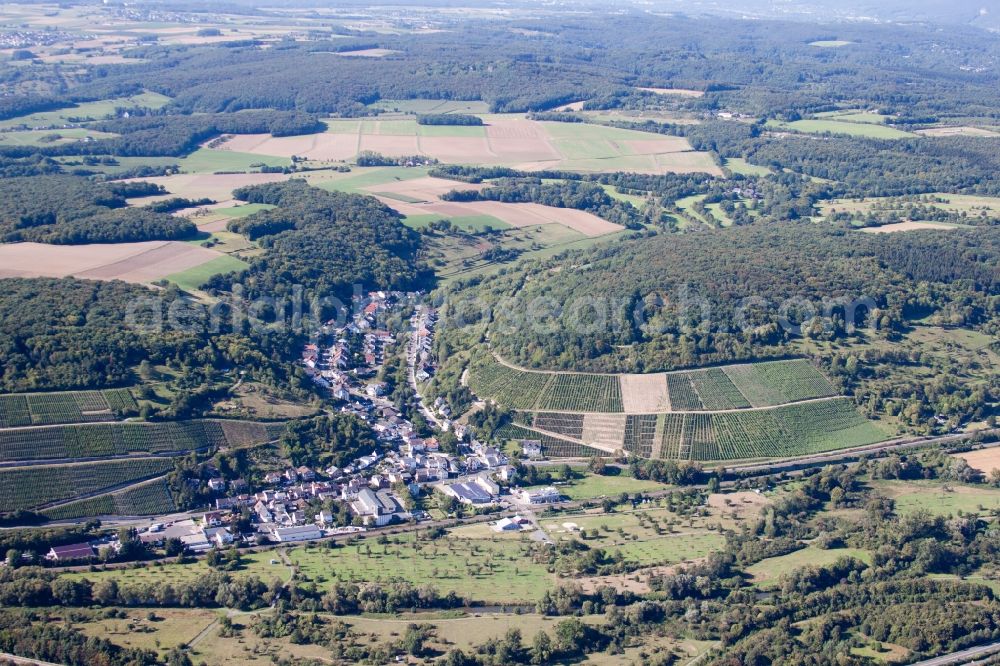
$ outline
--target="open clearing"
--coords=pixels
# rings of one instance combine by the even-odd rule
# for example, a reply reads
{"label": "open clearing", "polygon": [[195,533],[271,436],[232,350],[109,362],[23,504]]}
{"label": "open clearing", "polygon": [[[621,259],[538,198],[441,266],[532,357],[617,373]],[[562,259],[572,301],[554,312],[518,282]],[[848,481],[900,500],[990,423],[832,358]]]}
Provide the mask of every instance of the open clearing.
{"label": "open clearing", "polygon": [[961,228],[961,225],[924,221],[908,221],[872,227],[861,228],[861,232],[879,234],[921,230],[952,230],[957,228]]}
{"label": "open clearing", "polygon": [[372,151],[394,157],[422,155],[447,163],[478,164],[502,164],[527,170],[562,169],[581,171],[604,171],[627,170],[642,173],[678,173],[703,172],[722,175],[708,153],[694,151],[684,138],[578,123],[539,122],[511,114],[484,116],[486,126],[420,126],[413,119],[391,120],[327,120],[328,130],[319,134],[291,137],[274,137],[262,134],[231,136],[217,152],[232,151],[252,155],[290,158],[294,155],[315,161],[349,161],[362,151]]}
{"label": "open clearing", "polygon": [[372,48],[368,49],[363,49],[352,51],[342,51],[336,52],[337,55],[347,57],[356,57],[379,58],[398,53],[399,51],[381,48]]}
{"label": "open clearing", "polygon": [[817,40],[809,43],[809,46],[824,48],[838,48],[852,44],[854,42],[843,40]]}
{"label": "open clearing", "polygon": [[638,89],[644,91],[654,93],[658,95],[672,95],[695,98],[704,96],[705,92],[697,90],[676,88],[639,87]]}
{"label": "open clearing", "polygon": [[964,136],[984,137],[993,138],[1000,137],[1000,132],[983,128],[968,126],[959,126],[957,127],[936,127],[918,130],[915,131],[916,134],[933,137]]}
{"label": "open clearing", "polygon": [[73,277],[104,280],[120,280],[139,283],[149,282],[202,266],[220,258],[230,259],[217,251],[178,241],[147,241],[149,242],[64,246],[36,243],[0,244],[0,278],[23,277]]}
{"label": "open clearing", "polygon": [[747,572],[751,575],[754,583],[758,585],[773,586],[782,574],[807,566],[825,566],[833,563],[843,557],[852,557],[870,563],[872,557],[868,552],[858,549],[849,548],[829,549],[825,550],[811,546],[782,556],[766,559],[747,568]]}
{"label": "open clearing", "polygon": [[980,513],[1000,508],[1000,489],[978,486],[971,486],[930,481],[880,481],[870,483],[877,490],[895,501],[897,512],[902,514],[921,510],[925,510],[938,515],[957,515],[960,511],[966,513]]}

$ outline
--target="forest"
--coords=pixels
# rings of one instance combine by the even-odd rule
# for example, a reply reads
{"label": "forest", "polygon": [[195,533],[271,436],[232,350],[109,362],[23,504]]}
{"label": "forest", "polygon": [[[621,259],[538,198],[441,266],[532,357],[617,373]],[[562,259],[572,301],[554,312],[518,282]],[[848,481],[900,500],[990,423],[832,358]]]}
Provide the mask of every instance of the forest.
{"label": "forest", "polygon": [[22,242],[29,241],[59,244],[110,243],[158,240],[172,240],[190,237],[196,233],[196,226],[188,220],[172,216],[154,207],[127,208],[126,198],[163,194],[162,188],[148,183],[98,183],[86,178],[71,176],[0,178],[0,242]]}
{"label": "forest", "polygon": [[305,181],[293,179],[287,182],[247,187],[236,190],[233,195],[242,201],[278,206],[229,223],[229,229],[259,243],[267,251],[255,259],[243,273],[235,276],[217,276],[208,282],[208,289],[229,291],[239,283],[247,297],[287,295],[297,285],[311,294],[322,294],[349,302],[355,284],[363,288],[411,289],[428,283],[432,276],[419,260],[420,236],[401,223],[399,215],[370,196],[332,192],[309,186]]}

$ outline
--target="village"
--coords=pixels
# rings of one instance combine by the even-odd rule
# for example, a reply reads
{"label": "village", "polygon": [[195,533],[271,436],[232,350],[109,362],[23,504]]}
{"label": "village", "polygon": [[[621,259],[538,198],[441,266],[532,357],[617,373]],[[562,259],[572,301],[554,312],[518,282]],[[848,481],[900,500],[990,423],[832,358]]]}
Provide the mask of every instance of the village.
{"label": "village", "polygon": [[[310,541],[403,523],[431,521],[435,518],[422,506],[450,506],[468,513],[523,509],[528,516],[533,506],[555,503],[562,499],[556,487],[518,489],[516,468],[502,451],[477,440],[467,426],[451,421],[448,407],[441,399],[427,406],[417,392],[418,410],[442,433],[452,433],[458,449],[443,451],[439,436],[420,436],[414,424],[385,395],[386,385],[376,379],[390,349],[406,335],[407,372],[416,388],[437,370],[432,348],[437,312],[420,302],[421,293],[379,292],[354,297],[354,313],[343,325],[326,324],[315,341],[303,346],[300,362],[308,375],[328,395],[334,408],[364,420],[378,437],[378,450],[342,465],[318,469],[302,466],[271,471],[263,476],[261,487],[252,489],[244,479],[209,478],[205,483],[215,496],[212,509],[195,514],[158,519],[140,530],[137,538],[148,547],[172,546],[197,555],[217,548]],[[73,544],[52,549],[47,559],[53,561],[95,558],[102,546],[117,551],[120,546],[114,539],[105,544]],[[495,531],[532,528],[532,520],[510,515],[494,522]],[[407,330],[393,333],[380,326],[393,314],[412,310]],[[521,441],[521,458],[541,458],[540,441]]]}

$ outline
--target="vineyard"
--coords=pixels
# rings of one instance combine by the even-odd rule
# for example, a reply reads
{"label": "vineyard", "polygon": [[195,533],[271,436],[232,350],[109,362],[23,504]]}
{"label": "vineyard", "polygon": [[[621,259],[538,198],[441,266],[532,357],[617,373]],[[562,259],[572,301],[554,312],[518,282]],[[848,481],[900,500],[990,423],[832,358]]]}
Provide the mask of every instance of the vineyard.
{"label": "vineyard", "polygon": [[829,381],[806,360],[764,362],[652,375],[616,375],[523,371],[506,366],[485,354],[469,367],[469,386],[480,397],[492,399],[506,407],[523,410],[607,413],[623,412],[628,404],[630,413],[713,411],[770,407],[811,399],[831,397],[837,394]]}
{"label": "vineyard", "polygon": [[667,388],[672,410],[677,411],[700,410],[704,408],[703,404],[695,390],[690,378],[690,373],[667,374]]}
{"label": "vineyard", "polygon": [[85,517],[110,515],[130,516],[156,515],[172,512],[176,508],[166,483],[163,479],[157,479],[152,481],[141,483],[118,492],[99,496],[58,506],[42,512],[44,516],[52,520],[61,520]]}
{"label": "vineyard", "polygon": [[0,430],[0,461],[55,460],[65,458],[88,458],[141,453],[167,453],[217,447],[222,445],[239,446],[265,442],[274,438],[268,427],[258,422],[200,421],[154,423],[108,423],[8,430]]}
{"label": "vineyard", "polygon": [[623,448],[627,451],[645,458],[651,457],[657,433],[664,415],[627,415],[623,441]]}
{"label": "vineyard", "polygon": [[548,457],[556,458],[563,457],[588,457],[606,455],[603,451],[589,447],[581,443],[573,442],[550,436],[516,424],[506,424],[496,431],[495,437],[502,441],[521,440],[527,439],[541,441],[543,454]]}
{"label": "vineyard", "polygon": [[469,369],[468,380],[470,388],[479,396],[491,398],[506,407],[529,410],[534,408],[551,375],[547,373],[531,373],[512,369],[499,363],[490,357],[474,363]]}
{"label": "vineyard", "polygon": [[164,474],[173,469],[173,461],[168,458],[142,458],[82,464],[0,468],[0,513],[29,509],[91,493],[97,492]]}
{"label": "vineyard", "polygon": [[479,396],[493,399],[503,406],[521,410],[543,410],[586,412],[623,412],[620,382],[617,376],[574,373],[561,374],[522,371],[507,367],[490,357],[481,359],[470,366],[468,378],[470,388]]}
{"label": "vineyard", "polygon": [[[621,449],[639,456],[704,461],[793,457],[870,444],[885,440],[887,435],[857,411],[849,398],[800,403],[770,409],[723,412],[703,412],[627,415],[620,433]],[[602,416],[598,414],[575,415],[538,413],[534,415],[533,426],[575,441],[560,440],[520,426],[506,426],[518,429],[516,435],[505,433],[512,439],[542,439],[544,453],[549,457],[603,455],[607,454],[586,444],[599,444],[606,447],[611,443],[609,437],[577,436],[581,416],[584,421]]]}
{"label": "vineyard", "polygon": [[777,361],[724,367],[725,372],[736,387],[754,407],[776,406],[790,402],[832,396],[836,394],[834,388],[824,376],[807,361]]}
{"label": "vineyard", "polygon": [[692,387],[697,394],[705,410],[719,410],[748,408],[752,405],[733,383],[727,374],[721,368],[713,368],[703,371],[689,373]]}
{"label": "vineyard", "polygon": [[113,420],[115,417],[138,413],[138,406],[130,391],[126,389],[114,389],[102,391],[80,391],[74,392],[0,395],[0,428],[20,427],[38,425],[81,423]]}
{"label": "vineyard", "polygon": [[539,409],[584,412],[623,412],[620,384],[617,376],[607,375],[572,374],[555,374],[541,396],[539,402]]}

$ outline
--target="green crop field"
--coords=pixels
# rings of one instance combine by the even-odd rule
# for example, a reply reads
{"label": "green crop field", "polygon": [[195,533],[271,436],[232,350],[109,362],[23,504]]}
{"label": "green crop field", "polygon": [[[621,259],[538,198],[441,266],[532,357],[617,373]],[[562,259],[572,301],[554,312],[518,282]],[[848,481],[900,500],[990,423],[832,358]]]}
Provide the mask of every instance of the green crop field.
{"label": "green crop field", "polygon": [[[510,442],[516,442],[520,440],[541,440],[544,456],[552,458],[574,458],[599,456],[606,455],[606,452],[579,443],[556,438],[520,425],[510,423],[503,426],[496,432],[495,437],[501,441]],[[520,447],[515,445],[507,450],[520,450]]]}
{"label": "green crop field", "polygon": [[0,428],[22,427],[32,425],[45,425],[114,420],[116,415],[134,414],[138,411],[138,407],[130,391],[126,389],[113,389],[102,391],[89,391],[0,395]]}
{"label": "green crop field", "polygon": [[851,122],[844,122],[837,120],[815,119],[806,119],[789,122],[768,121],[767,126],[772,128],[813,134],[818,133],[826,133],[841,134],[861,137],[890,139],[911,138],[918,136],[913,134],[887,126],[869,123]]}
{"label": "green crop field", "polygon": [[40,428],[28,428],[0,431],[0,461],[53,460],[63,458],[84,458],[137,453],[165,453],[215,447],[223,444],[240,445],[248,441],[260,443],[271,439],[266,427],[258,423],[203,421],[151,423],[106,423]]}
{"label": "green crop field", "polygon": [[208,280],[216,275],[241,271],[248,266],[247,262],[229,255],[222,255],[217,258],[195,267],[170,275],[166,279],[186,291],[191,292],[200,289]]}
{"label": "green crop field", "polygon": [[283,167],[291,166],[291,160],[287,158],[224,150],[202,148],[183,158],[176,158],[171,161],[176,164],[180,165],[182,171],[188,173],[247,172],[257,170],[262,165]]}
{"label": "green crop field", "polygon": [[624,473],[617,476],[607,476],[585,473],[582,478],[563,483],[557,484],[557,488],[562,495],[572,500],[580,500],[606,497],[616,497],[623,493],[630,494],[652,492],[668,489],[667,485],[654,481],[636,479]]}
{"label": "green crop field", "polygon": [[164,474],[174,468],[170,458],[140,458],[81,464],[0,468],[0,513],[34,508],[49,503],[70,499],[82,495]]}
{"label": "green crop field", "polygon": [[170,98],[156,93],[142,93],[135,96],[82,103],[72,107],[36,113],[0,121],[0,129],[24,126],[31,127],[42,127],[59,126],[72,123],[103,119],[115,113],[116,108],[129,107],[144,107],[158,109],[170,102]]}

